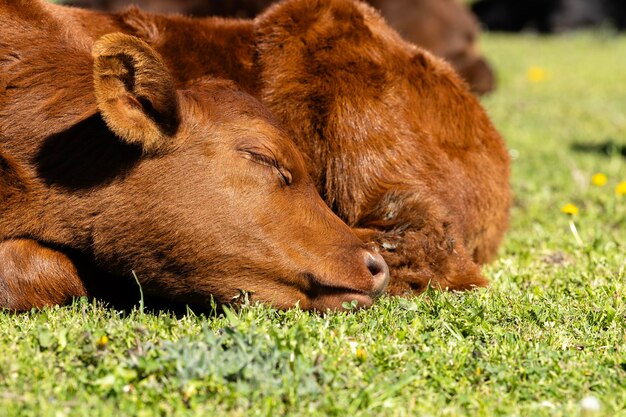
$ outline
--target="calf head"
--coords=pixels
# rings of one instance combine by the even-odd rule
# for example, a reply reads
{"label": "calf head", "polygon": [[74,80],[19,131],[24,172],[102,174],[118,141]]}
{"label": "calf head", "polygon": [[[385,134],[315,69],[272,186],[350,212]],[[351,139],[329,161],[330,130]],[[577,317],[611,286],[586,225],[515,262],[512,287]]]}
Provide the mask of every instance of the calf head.
{"label": "calf head", "polygon": [[[26,235],[53,247],[78,252],[115,277],[136,274],[146,292],[183,302],[207,304],[211,298],[226,304],[245,290],[252,298],[285,309],[298,303],[306,309],[340,308],[343,302],[354,300],[366,307],[383,291],[388,280],[388,268],[380,256],[364,246],[326,206],[317,193],[298,151],[274,119],[256,100],[237,89],[231,82],[210,79],[198,80],[183,90],[176,90],[172,78],[158,54],[144,42],[128,35],[110,34],[97,41],[93,48],[96,112],[52,135],[44,134],[40,143],[24,148],[24,138],[6,139],[9,149],[25,167],[24,180],[28,203],[3,208],[8,222],[0,228],[1,240]],[[36,214],[28,221],[22,220],[18,212],[25,209]],[[89,108],[91,98],[85,98],[85,108]]]}
{"label": "calf head", "polygon": [[424,289],[429,282],[453,289],[464,289],[486,284],[474,262],[484,262],[492,257],[506,228],[510,198],[508,179],[508,156],[502,140],[478,102],[449,65],[426,51],[402,40],[372,8],[360,2],[345,0],[290,0],[274,6],[255,20],[257,47],[263,82],[262,99],[294,135],[297,145],[307,159],[310,171],[326,201],[349,225],[376,231],[362,236],[379,243],[393,271],[391,290],[404,275],[411,288]]}

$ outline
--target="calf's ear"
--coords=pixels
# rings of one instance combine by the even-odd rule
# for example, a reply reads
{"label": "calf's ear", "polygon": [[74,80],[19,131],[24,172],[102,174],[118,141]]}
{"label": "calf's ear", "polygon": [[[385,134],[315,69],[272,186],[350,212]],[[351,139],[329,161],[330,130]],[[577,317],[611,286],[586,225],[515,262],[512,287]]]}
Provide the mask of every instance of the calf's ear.
{"label": "calf's ear", "polygon": [[135,37],[119,33],[104,35],[95,44],[92,51],[94,59],[94,79],[95,91],[98,107],[108,127],[125,142],[141,145],[145,153],[157,153],[166,150],[170,144],[180,125],[179,104],[173,78],[159,55],[145,42]]}

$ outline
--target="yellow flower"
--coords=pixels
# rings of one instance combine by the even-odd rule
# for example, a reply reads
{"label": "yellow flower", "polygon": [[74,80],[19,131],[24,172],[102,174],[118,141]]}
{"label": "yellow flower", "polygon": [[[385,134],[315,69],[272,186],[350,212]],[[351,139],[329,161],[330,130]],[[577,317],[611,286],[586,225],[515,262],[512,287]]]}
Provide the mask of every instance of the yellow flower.
{"label": "yellow flower", "polygon": [[621,196],[622,196],[626,195],[626,181],[622,181],[616,186],[615,191],[616,195]]}
{"label": "yellow flower", "polygon": [[107,336],[105,335],[104,335],[97,339],[96,343],[96,347],[99,349],[104,349],[107,345],[109,340]]}
{"label": "yellow flower", "polygon": [[543,68],[536,66],[532,66],[528,69],[527,73],[527,77],[530,82],[535,83],[539,83],[545,80],[546,76],[546,72]]}
{"label": "yellow flower", "polygon": [[358,348],[355,353],[357,359],[361,362],[365,362],[365,361],[367,358],[367,352],[364,350],[366,349]]}
{"label": "yellow flower", "polygon": [[579,210],[578,207],[573,204],[569,203],[562,207],[561,210],[564,213],[568,215],[574,215],[578,214]]}
{"label": "yellow flower", "polygon": [[593,185],[600,187],[602,187],[607,184],[608,179],[606,175],[602,173],[597,173],[593,175],[591,180]]}

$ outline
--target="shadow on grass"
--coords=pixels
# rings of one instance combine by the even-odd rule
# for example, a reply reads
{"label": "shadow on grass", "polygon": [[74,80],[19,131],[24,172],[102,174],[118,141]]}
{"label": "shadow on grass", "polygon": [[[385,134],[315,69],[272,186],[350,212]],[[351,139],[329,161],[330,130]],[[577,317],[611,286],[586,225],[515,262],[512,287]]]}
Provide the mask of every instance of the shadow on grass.
{"label": "shadow on grass", "polygon": [[598,143],[592,143],[576,142],[571,145],[571,149],[576,152],[583,153],[593,153],[608,157],[616,155],[620,155],[626,159],[626,145],[618,143],[613,139],[609,139],[604,142]]}
{"label": "shadow on grass", "polygon": [[95,299],[102,303],[107,308],[126,314],[130,314],[137,309],[141,309],[147,314],[159,315],[161,313],[171,314],[179,319],[188,314],[216,317],[223,312],[222,306],[218,305],[210,299],[192,299],[181,301],[167,297],[167,291],[158,291],[158,288],[151,291],[144,287],[142,291],[138,283],[133,276],[119,276],[96,266],[93,261],[91,256],[83,254],[69,248],[50,245],[55,249],[59,250],[71,259],[81,278],[91,300]]}

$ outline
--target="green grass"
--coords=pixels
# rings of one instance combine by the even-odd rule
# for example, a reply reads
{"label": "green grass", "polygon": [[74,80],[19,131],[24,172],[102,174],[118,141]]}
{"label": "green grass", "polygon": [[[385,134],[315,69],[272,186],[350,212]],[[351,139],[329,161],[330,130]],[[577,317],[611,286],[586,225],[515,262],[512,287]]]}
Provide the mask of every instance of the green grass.
{"label": "green grass", "polygon": [[[512,179],[516,197],[511,228],[498,261],[484,269],[494,284],[488,289],[464,294],[429,293],[412,300],[384,298],[370,310],[319,316],[296,310],[283,313],[257,306],[216,318],[190,315],[180,318],[136,312],[126,316],[89,302],[17,315],[0,312],[0,416],[243,416],[307,415],[352,416],[580,416],[580,400],[592,394],[603,404],[598,416],[626,416],[626,195],[618,198],[613,191],[618,182],[626,180],[626,159],[618,153],[626,144],[626,37],[615,38],[604,33],[582,34],[554,38],[485,36],[483,48],[500,73],[500,90],[483,101],[508,143],[515,158]],[[581,209],[574,219],[584,245],[577,245],[561,207],[570,201]],[[526,73],[531,65],[546,70],[545,81],[531,84]],[[603,188],[592,186],[589,179],[596,171],[606,174],[610,182]],[[592,151],[574,151],[575,145]]]}

